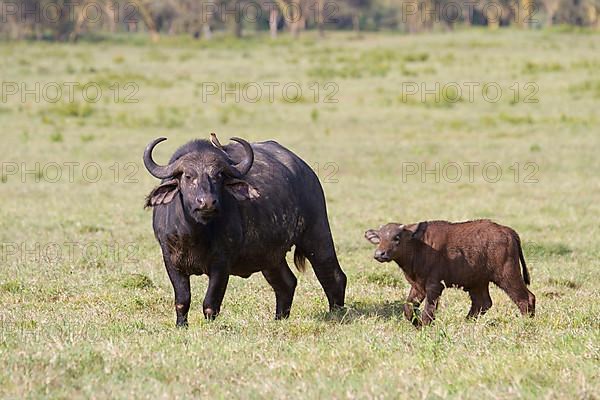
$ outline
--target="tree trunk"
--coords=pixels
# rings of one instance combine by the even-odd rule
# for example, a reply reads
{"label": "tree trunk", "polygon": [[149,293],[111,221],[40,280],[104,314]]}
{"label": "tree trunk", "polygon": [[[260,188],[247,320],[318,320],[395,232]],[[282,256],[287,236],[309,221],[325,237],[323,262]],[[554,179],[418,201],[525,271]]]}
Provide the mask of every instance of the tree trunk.
{"label": "tree trunk", "polygon": [[240,14],[236,18],[235,25],[234,34],[236,38],[241,38],[242,36],[243,31],[243,27]]}
{"label": "tree trunk", "polygon": [[598,15],[596,6],[593,4],[588,4],[588,10],[587,15],[590,26],[598,28]]}
{"label": "tree trunk", "polygon": [[290,7],[291,12],[288,18],[290,19],[289,24],[291,33],[293,38],[298,38],[300,33],[301,16],[300,5],[299,0],[291,0],[292,7]]}
{"label": "tree trunk", "polygon": [[[43,32],[40,25],[35,23],[34,30],[36,38],[37,41],[41,41],[43,38]],[[56,40],[56,37],[55,38]]]}
{"label": "tree trunk", "polygon": [[422,3],[424,8],[424,13],[422,14],[424,19],[424,26],[427,31],[432,31],[433,29],[434,24],[436,16],[433,13],[434,10],[435,12],[435,8],[432,0],[426,0]]}
{"label": "tree trunk", "polygon": [[211,26],[210,26],[213,16],[213,12],[208,10],[208,8],[205,9],[204,4],[206,4],[204,0],[200,4],[200,10],[202,10],[198,12],[201,18],[201,23],[202,37],[206,40],[211,40],[212,36]]}
{"label": "tree trunk", "polygon": [[488,20],[488,28],[491,30],[497,30],[499,27],[500,26],[499,21],[498,19],[491,19],[493,20]]}
{"label": "tree trunk", "polygon": [[22,25],[19,23],[17,15],[13,14],[11,17],[10,27],[9,34],[9,38],[14,40],[18,40],[22,39],[23,35],[22,34]]}
{"label": "tree trunk", "polygon": [[[301,8],[300,12],[299,29],[300,31],[305,30],[306,26],[306,21],[307,21],[306,17],[306,13],[307,11]],[[299,2],[299,5],[302,6],[302,4],[303,3]]]}
{"label": "tree trunk", "polygon": [[241,9],[241,0],[237,0],[233,3],[235,3],[235,13],[234,30],[234,34],[236,38],[241,38],[243,35],[243,21],[244,19],[243,12]]}
{"label": "tree trunk", "polygon": [[324,7],[323,0],[317,0],[316,5],[319,8],[316,12],[317,25],[319,34],[319,37],[322,38],[325,36],[325,32],[324,27],[325,29],[324,12]]}
{"label": "tree trunk", "polygon": [[498,9],[498,3],[492,3],[496,5],[493,7],[488,6],[486,9],[486,16],[488,28],[491,30],[495,30],[499,28],[500,24],[500,12]]}
{"label": "tree trunk", "polygon": [[270,35],[272,39],[278,38],[277,37],[277,27],[279,11],[278,11],[277,7],[271,7],[269,19],[269,23]]}
{"label": "tree trunk", "polygon": [[153,42],[158,42],[160,37],[158,32],[156,28],[156,25],[152,17],[145,4],[142,3],[141,0],[132,0],[132,2],[136,4],[144,22],[147,28]]}
{"label": "tree trunk", "polygon": [[413,34],[419,32],[421,26],[420,23],[420,13],[418,10],[417,13],[413,14],[412,13],[407,16],[406,22],[408,33]]}
{"label": "tree trunk", "polygon": [[358,35],[359,35],[360,29],[360,21],[359,17],[358,12],[355,12],[352,17],[352,19],[353,31]]}
{"label": "tree trunk", "polygon": [[209,40],[212,38],[212,33],[209,22],[207,22],[203,24],[202,29],[202,35],[204,39]]}
{"label": "tree trunk", "polygon": [[104,3],[104,10],[106,13],[108,22],[109,30],[113,34],[116,30],[116,18],[114,8],[114,3],[108,2]]}
{"label": "tree trunk", "polygon": [[79,9],[73,30],[70,34],[69,37],[69,41],[74,42],[77,40],[85,20],[83,13],[84,8],[86,4],[85,2]]}
{"label": "tree trunk", "polygon": [[470,27],[472,24],[472,15],[473,9],[474,8],[465,6],[465,7],[461,8],[463,9],[463,17],[465,26]]}
{"label": "tree trunk", "polygon": [[533,0],[521,0],[520,5],[521,3],[521,8],[519,11],[519,25],[524,28],[530,28],[530,20],[532,17],[534,10],[533,11],[534,4]]}
{"label": "tree trunk", "polygon": [[553,20],[555,12],[555,11],[547,9],[546,26],[549,27],[553,26]]}

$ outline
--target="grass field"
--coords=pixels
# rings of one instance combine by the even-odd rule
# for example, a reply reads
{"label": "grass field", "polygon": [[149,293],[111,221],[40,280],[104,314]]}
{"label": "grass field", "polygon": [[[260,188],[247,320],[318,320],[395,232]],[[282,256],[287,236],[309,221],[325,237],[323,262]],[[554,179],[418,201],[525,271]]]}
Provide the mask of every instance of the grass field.
{"label": "grass field", "polygon": [[[320,42],[308,35],[298,41],[251,38],[240,41],[217,39],[210,43],[167,38],[154,46],[139,38],[75,44],[0,43],[0,65],[3,99],[0,105],[2,181],[0,185],[0,303],[0,398],[163,398],[196,396],[206,398],[600,398],[600,180],[600,75],[600,34],[506,30],[408,36],[388,34],[330,34]],[[262,275],[231,279],[220,316],[213,323],[202,320],[201,303],[208,279],[193,277],[189,330],[176,329],[172,292],[151,227],[151,213],[143,209],[144,197],[157,182],[145,171],[140,158],[145,145],[158,135],[170,138],[155,151],[155,159],[163,164],[177,147],[192,138],[206,138],[214,130],[224,142],[233,135],[257,141],[275,139],[311,163],[322,180],[340,263],[349,278],[346,310],[329,316],[325,296],[311,269],[300,275],[290,320],[274,321],[274,295]],[[409,289],[398,267],[376,263],[362,232],[388,221],[413,222],[430,219],[464,220],[487,217],[513,227],[521,234],[537,300],[537,317],[523,320],[504,292],[492,288],[493,309],[477,322],[464,320],[469,307],[468,294],[455,290],[445,291],[435,325],[419,331],[402,318],[402,302]],[[236,89],[236,82],[246,86],[237,103],[234,95],[210,94],[216,85]],[[89,83],[87,97],[95,100],[98,86],[103,92],[98,102],[86,101],[80,87]],[[71,103],[65,82],[77,82]],[[273,99],[268,99],[268,82],[276,82]],[[31,92],[22,102],[23,82]],[[264,92],[254,103],[257,84]]]}

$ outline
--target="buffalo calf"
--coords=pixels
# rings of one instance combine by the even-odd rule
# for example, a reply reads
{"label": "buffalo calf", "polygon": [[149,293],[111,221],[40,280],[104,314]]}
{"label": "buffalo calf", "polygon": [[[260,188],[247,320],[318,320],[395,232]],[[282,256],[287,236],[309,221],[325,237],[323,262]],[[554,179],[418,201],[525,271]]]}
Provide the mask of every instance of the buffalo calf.
{"label": "buffalo calf", "polygon": [[[467,317],[476,317],[486,312],[492,305],[488,287],[491,281],[507,293],[523,315],[533,316],[535,311],[535,296],[526,287],[530,281],[518,234],[511,228],[497,224],[489,220],[478,220],[458,223],[452,223],[445,221],[431,221],[405,225],[396,223],[389,223],[383,226],[379,230],[371,229],[365,232],[365,239],[378,246],[373,257],[380,263],[394,261],[400,266],[411,286],[404,309],[404,313],[407,319],[417,326],[430,323],[433,319],[438,300],[445,287],[458,287],[468,292],[473,303]],[[425,304],[420,320],[417,316],[418,307],[425,299]],[[521,276],[519,259],[522,267],[523,275]]]}

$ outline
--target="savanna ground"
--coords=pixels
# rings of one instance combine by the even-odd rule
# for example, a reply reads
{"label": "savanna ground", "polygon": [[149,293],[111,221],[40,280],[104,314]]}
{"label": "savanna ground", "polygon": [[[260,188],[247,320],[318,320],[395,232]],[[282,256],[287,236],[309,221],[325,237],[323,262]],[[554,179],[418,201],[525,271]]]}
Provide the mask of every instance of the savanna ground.
{"label": "savanna ground", "polygon": [[[85,102],[78,87],[70,104],[65,92],[56,104],[52,87],[37,103],[30,94],[24,103],[14,94],[0,104],[2,180],[0,187],[0,240],[3,244],[0,274],[0,397],[134,397],[342,398],[598,398],[600,394],[600,278],[599,184],[600,35],[581,32],[499,30],[495,32],[477,30],[412,36],[388,34],[330,34],[321,42],[308,35],[296,42],[255,37],[239,41],[218,38],[210,43],[168,38],[153,46],[144,37],[75,44],[0,43],[0,69],[3,82],[39,83],[96,82],[104,92],[98,103]],[[328,315],[326,299],[311,269],[300,275],[290,320],[274,322],[274,295],[261,274],[230,280],[221,315],[215,322],[204,322],[200,307],[208,279],[195,276],[189,330],[176,329],[171,289],[151,227],[151,213],[143,209],[143,199],[157,181],[142,168],[141,151],[152,138],[165,135],[170,139],[158,147],[154,157],[163,164],[174,150],[190,138],[206,138],[214,130],[224,143],[232,135],[254,140],[276,139],[314,165],[323,183],[339,259],[349,279],[346,311]],[[435,325],[418,332],[400,314],[408,287],[397,266],[376,264],[362,232],[387,221],[410,222],[431,219],[465,220],[486,217],[515,228],[521,235],[532,278],[531,290],[537,295],[537,316],[524,320],[504,293],[492,288],[493,309],[477,322],[465,321],[469,296],[457,290],[445,291]],[[258,102],[211,96],[203,101],[204,81],[231,86],[256,82],[264,89]],[[408,81],[431,88],[440,82],[440,99],[409,94]],[[302,87],[302,97],[284,99],[280,87],[297,81]],[[496,82],[503,91],[496,103],[492,89],[482,94],[483,84]],[[280,83],[271,102],[264,82]],[[318,103],[308,84],[316,80],[321,88]],[[140,88],[129,103],[130,81]],[[476,82],[471,102],[465,82]],[[324,95],[334,93],[337,84],[336,102],[325,102]],[[119,101],[114,101],[115,83],[120,85]],[[440,169],[422,176],[423,162],[428,170]],[[497,164],[483,173],[485,163]]]}

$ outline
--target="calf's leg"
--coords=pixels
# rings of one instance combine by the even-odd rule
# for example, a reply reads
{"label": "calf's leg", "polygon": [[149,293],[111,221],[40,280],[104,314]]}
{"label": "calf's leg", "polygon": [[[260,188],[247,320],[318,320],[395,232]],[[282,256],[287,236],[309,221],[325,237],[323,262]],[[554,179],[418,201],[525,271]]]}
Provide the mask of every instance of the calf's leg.
{"label": "calf's leg", "polygon": [[[533,293],[529,291],[523,280],[520,272],[518,262],[516,268],[510,269],[511,272],[504,277],[504,279],[495,282],[511,299],[518,307],[522,315],[527,315],[531,317],[535,316],[535,297]],[[509,270],[509,266],[504,269]]]}
{"label": "calf's leg", "polygon": [[297,284],[297,280],[284,259],[280,263],[279,265],[271,269],[263,270],[262,273],[275,292],[276,298],[276,306],[275,319],[279,319],[288,318],[289,316],[295,290]]}
{"label": "calf's leg", "polygon": [[418,326],[421,322],[418,317],[417,312],[419,306],[425,297],[425,292],[422,288],[412,285],[404,305],[404,314],[407,320],[413,323],[413,325]]}
{"label": "calf's leg", "polygon": [[479,287],[470,289],[469,293],[472,303],[471,308],[466,318],[475,318],[486,313],[490,309],[492,305],[492,301],[489,292],[489,287],[487,283],[483,286]]}
{"label": "calf's leg", "polygon": [[425,304],[423,312],[421,317],[423,325],[429,325],[434,319],[434,312],[436,311],[439,298],[443,291],[444,287],[441,282],[437,281],[438,282],[429,282],[426,287],[426,291]]}

